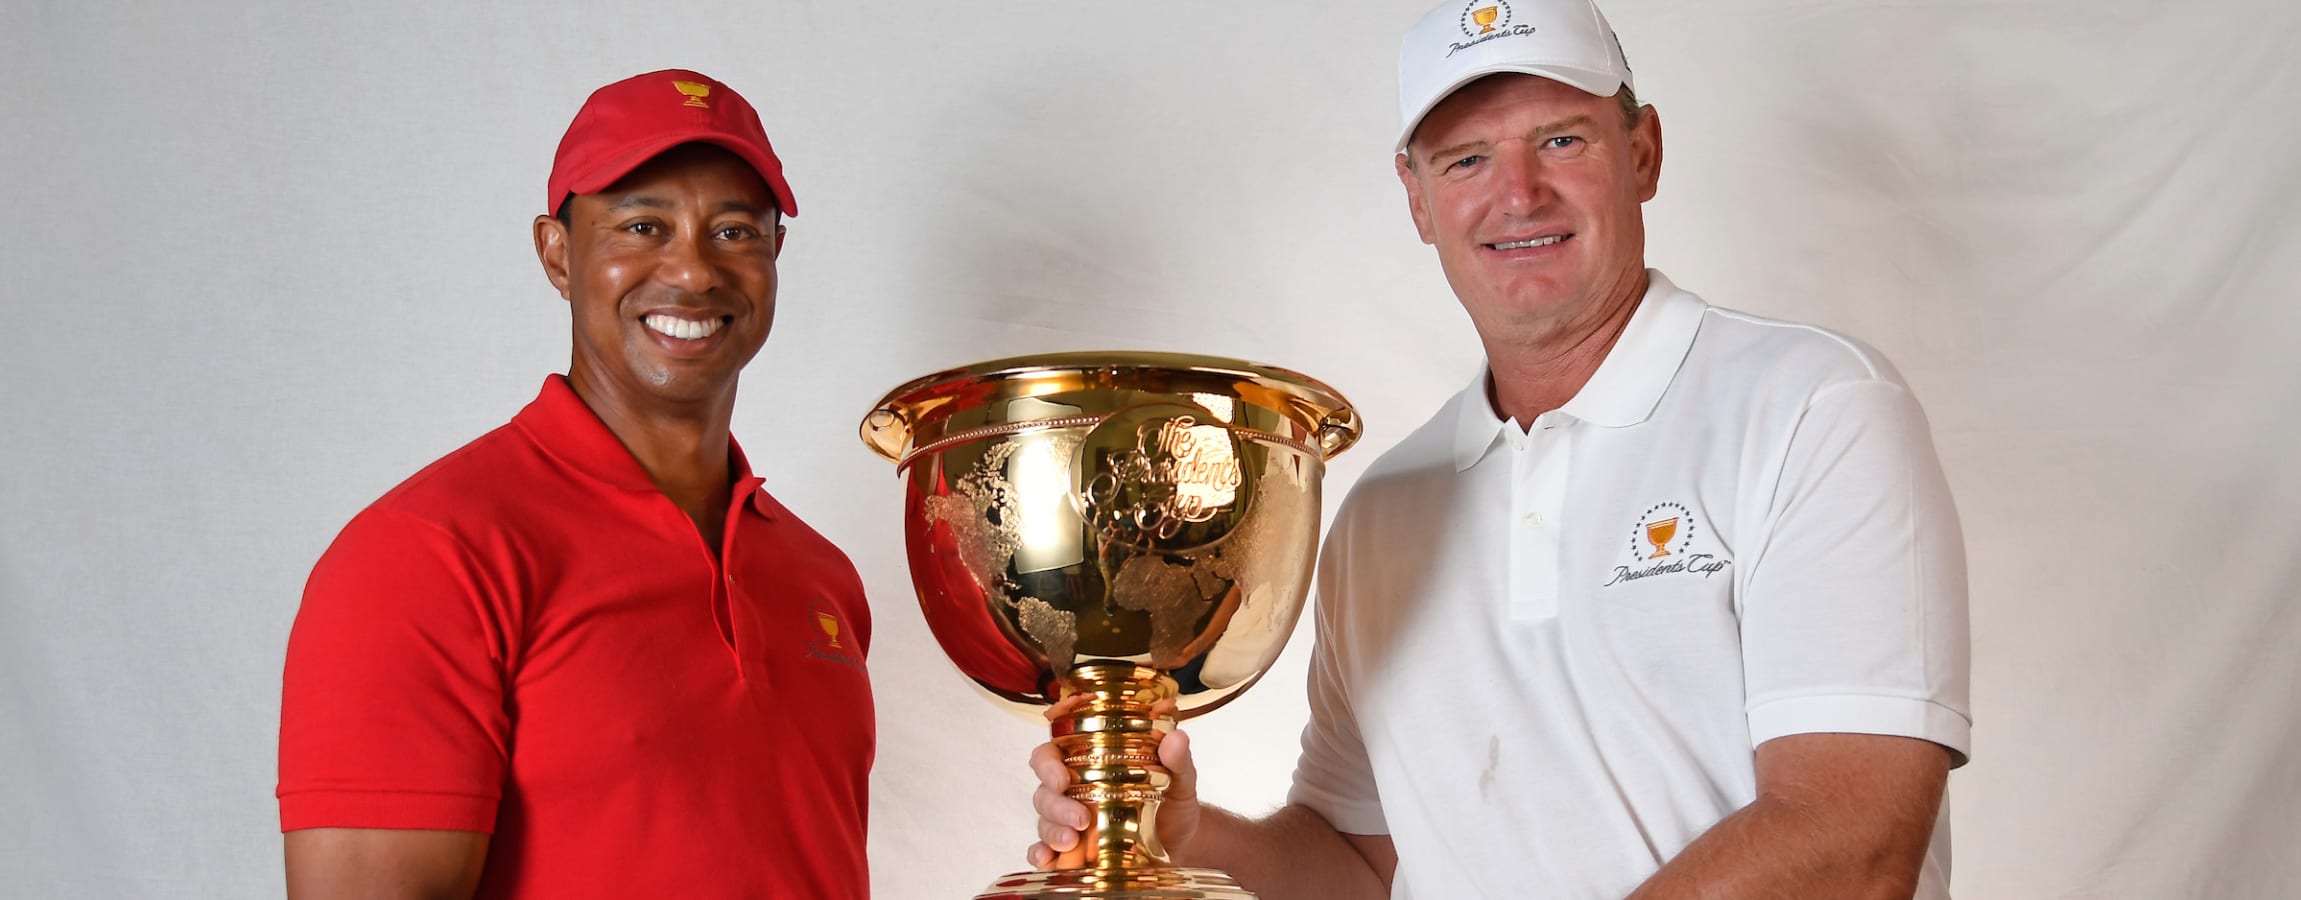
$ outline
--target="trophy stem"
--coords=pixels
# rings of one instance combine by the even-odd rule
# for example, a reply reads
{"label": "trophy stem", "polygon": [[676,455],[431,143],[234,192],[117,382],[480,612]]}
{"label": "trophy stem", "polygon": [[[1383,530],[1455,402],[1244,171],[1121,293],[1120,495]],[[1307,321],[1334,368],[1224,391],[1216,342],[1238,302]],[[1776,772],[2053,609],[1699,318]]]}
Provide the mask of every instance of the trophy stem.
{"label": "trophy stem", "polygon": [[1159,741],[1176,726],[1173,718],[1153,707],[1177,696],[1176,681],[1155,669],[1121,663],[1090,663],[1071,669],[1063,683],[1078,705],[1053,724],[1054,743],[1063,752],[1074,779],[1068,794],[1093,810],[1093,822],[1085,837],[1092,854],[1090,867],[1099,871],[1129,870],[1166,865],[1168,858],[1156,835],[1156,813],[1164,791],[1173,777],[1159,762],[1157,752]]}
{"label": "trophy stem", "polygon": [[1158,763],[1157,746],[1176,724],[1164,703],[1179,696],[1175,680],[1157,670],[1125,663],[1101,662],[1076,666],[1062,678],[1061,714],[1052,724],[1054,739],[1075,779],[1069,795],[1090,807],[1095,815],[1084,840],[1093,855],[1084,868],[1016,873],[1001,878],[975,900],[1255,900],[1229,876],[1214,870],[1172,866],[1156,835],[1156,813],[1172,774]]}

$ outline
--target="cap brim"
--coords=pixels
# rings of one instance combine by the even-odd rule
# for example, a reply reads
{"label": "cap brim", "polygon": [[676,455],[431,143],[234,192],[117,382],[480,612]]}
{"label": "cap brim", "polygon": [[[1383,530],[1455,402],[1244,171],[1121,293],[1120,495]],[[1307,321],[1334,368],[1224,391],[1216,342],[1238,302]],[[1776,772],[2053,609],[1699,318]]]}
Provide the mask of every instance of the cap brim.
{"label": "cap brim", "polygon": [[797,217],[795,199],[780,169],[779,161],[765,155],[749,143],[718,130],[705,128],[682,132],[669,132],[651,136],[649,140],[636,143],[604,162],[571,178],[568,183],[569,193],[590,194],[603,190],[648,161],[674,147],[689,143],[707,143],[730,151],[749,164],[769,187],[783,217]]}
{"label": "cap brim", "polygon": [[1509,73],[1532,75],[1561,83],[1596,96],[1612,96],[1620,90],[1623,83],[1620,78],[1610,73],[1574,66],[1509,63],[1498,63],[1467,71],[1433,94],[1404,124],[1393,152],[1404,152],[1419,124],[1437,105],[1468,84],[1490,75]]}

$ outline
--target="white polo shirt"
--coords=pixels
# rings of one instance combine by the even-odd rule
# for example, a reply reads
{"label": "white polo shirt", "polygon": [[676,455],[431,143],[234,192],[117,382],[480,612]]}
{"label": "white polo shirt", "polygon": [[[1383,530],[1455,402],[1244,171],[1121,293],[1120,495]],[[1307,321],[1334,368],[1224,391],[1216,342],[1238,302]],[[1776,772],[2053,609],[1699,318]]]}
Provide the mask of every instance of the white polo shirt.
{"label": "white polo shirt", "polygon": [[[1962,538],[1922,411],[1896,372],[1870,348],[1823,330],[1714,308],[1650,270],[1652,285],[1607,358],[1575,398],[1525,428],[1496,419],[1481,377],[1367,471],[1341,506],[1320,560],[1309,722],[1291,796],[1347,833],[1390,834],[1400,857],[1393,898],[1620,898],[1720,819],[1755,799],[1753,747],[1788,733],[1849,732],[1919,737],[1950,748],[1961,765],[1968,750],[1966,589]],[[1919,897],[1947,897],[1947,814],[1942,815]]]}

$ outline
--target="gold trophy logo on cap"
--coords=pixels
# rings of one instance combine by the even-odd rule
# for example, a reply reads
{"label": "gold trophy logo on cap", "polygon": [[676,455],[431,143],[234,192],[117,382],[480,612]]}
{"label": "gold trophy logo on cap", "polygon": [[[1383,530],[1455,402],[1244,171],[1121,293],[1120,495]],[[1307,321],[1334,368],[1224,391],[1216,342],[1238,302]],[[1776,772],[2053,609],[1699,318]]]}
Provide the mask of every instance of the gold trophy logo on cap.
{"label": "gold trophy logo on cap", "polygon": [[1248,688],[1274,661],[1302,610],[1315,563],[1324,462],[1358,440],[1356,411],[1331,388],[1298,373],[1230,359],[1179,354],[1106,352],[1058,354],[991,361],[924,377],[889,392],[863,422],[862,439],[906,477],[905,526],[911,572],[923,612],[938,642],[961,671],[998,698],[1034,709],[1053,705],[1054,738],[1074,776],[1071,795],[1093,809],[1088,867],[1000,877],[978,900],[1062,897],[1084,900],[1253,899],[1232,878],[1214,870],[1173,866],[1156,838],[1155,813],[1171,775],[1157,762],[1157,744],[1176,722],[1212,710]]}

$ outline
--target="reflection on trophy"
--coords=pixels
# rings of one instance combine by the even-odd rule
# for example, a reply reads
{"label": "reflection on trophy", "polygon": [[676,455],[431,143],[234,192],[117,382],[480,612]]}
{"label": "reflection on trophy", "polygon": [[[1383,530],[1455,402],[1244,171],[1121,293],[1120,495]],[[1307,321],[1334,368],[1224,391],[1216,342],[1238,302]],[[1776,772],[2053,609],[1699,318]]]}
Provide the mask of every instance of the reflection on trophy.
{"label": "reflection on trophy", "polygon": [[1473,21],[1480,26],[1479,34],[1492,33],[1495,29],[1493,24],[1497,19],[1500,12],[1499,6],[1489,6],[1473,10],[1471,14]]}
{"label": "reflection on trophy", "polygon": [[914,380],[884,397],[861,426],[864,442],[893,462],[906,479],[905,524],[910,567],[925,617],[942,648],[964,674],[1001,699],[1030,707],[1058,706],[1052,732],[1075,778],[1070,794],[1094,810],[1088,868],[1014,874],[997,880],[978,900],[1043,897],[1145,900],[1152,898],[1253,898],[1220,871],[1171,866],[1154,830],[1159,797],[1171,779],[1156,757],[1157,742],[1182,718],[1210,711],[1248,688],[1274,660],[1300,614],[1315,560],[1324,461],[1357,441],[1356,412],[1331,388],[1293,372],[1227,359],[1176,354],[1104,352],[1060,354],[986,362]]}
{"label": "reflection on trophy", "polygon": [[1645,527],[1646,536],[1650,544],[1654,545],[1655,551],[1648,559],[1656,559],[1671,555],[1666,546],[1675,533],[1680,518],[1674,516],[1669,518],[1650,522]]}

